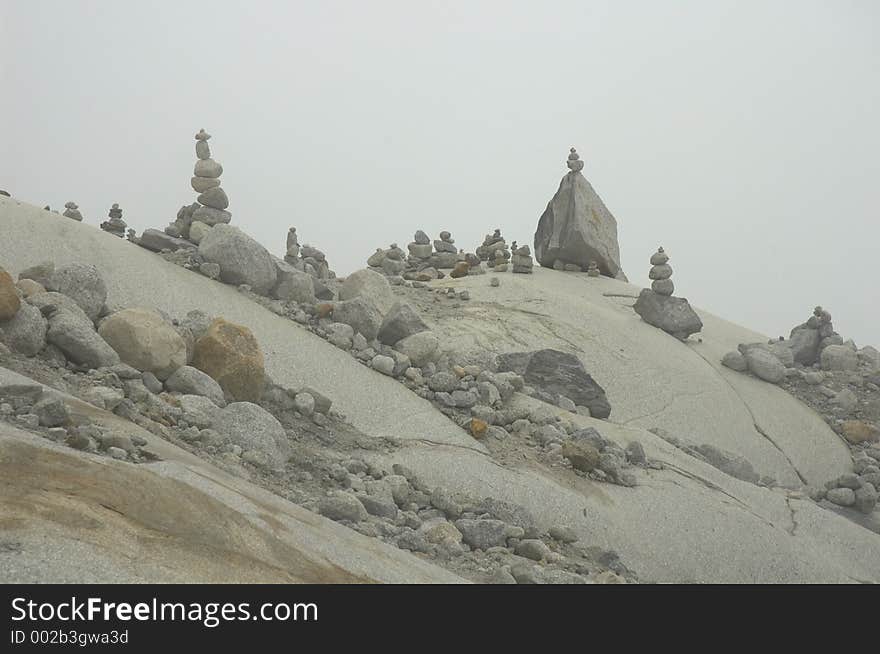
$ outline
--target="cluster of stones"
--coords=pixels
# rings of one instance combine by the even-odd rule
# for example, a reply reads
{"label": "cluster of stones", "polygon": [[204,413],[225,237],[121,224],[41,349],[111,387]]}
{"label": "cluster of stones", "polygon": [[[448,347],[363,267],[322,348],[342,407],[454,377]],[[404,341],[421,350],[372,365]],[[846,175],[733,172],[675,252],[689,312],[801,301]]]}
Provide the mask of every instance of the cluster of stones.
{"label": "cluster of stones", "polygon": [[109,220],[101,223],[100,228],[105,231],[110,233],[120,238],[124,238],[126,233],[127,225],[122,218],[122,211],[118,204],[114,203],[110,209],[108,214]]}
{"label": "cluster of stones", "polygon": [[81,222],[83,221],[83,217],[77,206],[75,202],[70,201],[64,204],[65,210],[62,215],[65,217]]}
{"label": "cluster of stones", "polygon": [[590,277],[600,277],[601,271],[599,270],[597,262],[594,260],[590,262],[587,271],[587,275]]}
{"label": "cluster of stones", "polygon": [[440,232],[439,238],[433,241],[433,249],[431,240],[423,230],[417,230],[412,241],[407,245],[408,255],[394,242],[386,249],[379,248],[366,260],[369,268],[390,278],[401,278],[405,280],[423,282],[442,278],[446,275],[442,270],[453,270],[451,276],[456,277],[483,272],[478,259],[473,254],[466,254],[457,248],[450,232],[446,231]]}
{"label": "cluster of stones", "polygon": [[308,244],[300,246],[295,226],[288,229],[286,244],[286,252],[284,261],[300,271],[308,273],[317,280],[327,280],[336,278],[335,272],[331,270],[327,261],[324,252]]}
{"label": "cluster of stones", "polygon": [[873,449],[868,451],[860,451],[854,460],[854,472],[844,474],[833,480],[827,481],[824,488],[812,490],[811,495],[812,499],[819,501],[824,500],[834,505],[853,508],[865,514],[871,514],[877,506],[878,500],[878,488],[880,488],[880,450]]}
{"label": "cluster of stones", "polygon": [[[285,478],[292,463],[289,446],[301,419],[325,428],[335,417],[330,400],[311,388],[287,389],[266,378],[260,348],[247,328],[192,310],[183,321],[170,321],[150,308],[107,311],[100,276],[92,266],[56,268],[48,262],[22,272],[18,287],[31,293],[3,325],[4,342],[26,356],[39,355],[46,364],[63,372],[65,387],[77,397],[138,424],[150,432],[215,460],[218,465],[250,465]],[[354,458],[339,464],[337,458],[320,461],[339,488],[325,496],[306,496],[302,504],[368,535],[444,560],[452,555],[492,574],[482,581],[514,583],[580,583],[586,580],[623,582],[615,573],[632,576],[622,565],[605,564],[615,572],[604,572],[576,545],[577,535],[563,525],[542,533],[522,508],[489,498],[476,500],[438,488],[426,488],[411,472],[395,464],[392,475]],[[483,418],[470,418],[465,425],[479,438],[504,434],[501,395],[509,396],[519,384],[516,373],[498,374],[456,367],[446,374],[431,360],[438,344],[409,305],[396,302],[385,316],[371,345],[377,349],[360,359],[381,374],[395,374],[390,361],[406,384],[422,376],[423,386],[448,388],[447,374],[469,390],[429,391],[451,411],[462,401]],[[0,418],[71,447],[135,463],[152,459],[147,442],[96,423],[73,422],[64,397],[35,385],[0,385]],[[315,324],[336,345],[355,348],[363,337],[349,328],[353,340],[336,324],[317,318]],[[22,350],[21,331],[41,332],[40,342]],[[481,408],[470,402],[470,394],[491,403]],[[70,294],[41,290],[44,284]],[[355,278],[352,287],[370,285]],[[11,351],[0,344],[0,356]],[[517,412],[509,417],[524,422]],[[541,416],[544,428],[552,422]]]}
{"label": "cluster of stones", "polygon": [[582,174],[584,164],[575,149],[571,148],[566,163],[569,171],[563,178],[557,191],[539,220],[534,239],[535,256],[540,265],[562,271],[582,272],[594,261],[602,274],[627,281],[621,269],[616,220]]}
{"label": "cluster of stones", "polygon": [[493,234],[487,234],[484,239],[482,245],[477,248],[475,253],[481,261],[485,261],[497,272],[505,272],[507,268],[507,263],[510,259],[511,255],[500,229],[495,229]]}
{"label": "cluster of stones", "polygon": [[649,272],[649,277],[652,281],[652,290],[659,295],[670,296],[674,293],[674,285],[671,279],[673,271],[671,267],[668,263],[669,258],[662,247],[659,247],[657,252],[651,257],[650,262],[652,266]]}
{"label": "cluster of stones", "polygon": [[646,322],[684,341],[692,334],[702,330],[702,322],[687,300],[673,296],[674,286],[671,280],[672,270],[668,263],[669,258],[662,247],[650,258],[651,268],[648,275],[652,282],[652,289],[643,289],[633,307],[635,311]]}

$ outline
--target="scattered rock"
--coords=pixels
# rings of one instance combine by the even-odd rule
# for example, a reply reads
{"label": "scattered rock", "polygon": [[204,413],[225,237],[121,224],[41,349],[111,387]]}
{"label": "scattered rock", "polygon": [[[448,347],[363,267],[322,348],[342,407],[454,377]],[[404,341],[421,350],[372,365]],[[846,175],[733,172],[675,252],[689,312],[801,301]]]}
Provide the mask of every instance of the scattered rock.
{"label": "scattered rock", "polygon": [[265,381],[264,358],[256,340],[249,328],[217,318],[210,325],[206,333],[196,341],[192,365],[212,377],[224,391],[239,401],[256,402],[262,394]]}
{"label": "scattered rock", "polygon": [[186,343],[170,324],[156,311],[146,308],[131,308],[116,312],[102,321],[97,332],[117,353],[123,362],[139,370],[153,372],[159,380],[165,380],[175,371],[186,364]]}

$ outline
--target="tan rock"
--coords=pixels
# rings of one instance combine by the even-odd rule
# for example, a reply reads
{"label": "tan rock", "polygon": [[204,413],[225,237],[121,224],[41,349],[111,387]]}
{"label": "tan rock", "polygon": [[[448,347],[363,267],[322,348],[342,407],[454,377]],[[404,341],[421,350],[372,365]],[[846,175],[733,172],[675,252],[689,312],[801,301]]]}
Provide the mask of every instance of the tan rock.
{"label": "tan rock", "polygon": [[21,306],[21,301],[16,290],[16,287],[13,279],[4,269],[0,268],[0,321],[9,320],[15,316]]}
{"label": "tan rock", "polygon": [[172,326],[168,324],[158,312],[148,308],[132,308],[118,311],[101,322],[98,333],[117,353],[123,362],[139,370],[152,372],[161,380],[165,380],[176,370],[186,364],[187,355],[185,342]]}
{"label": "tan rock", "polygon": [[488,429],[488,424],[484,421],[480,419],[476,418],[472,418],[470,422],[470,431],[474,438],[480,439],[484,437]]}
{"label": "tan rock", "polygon": [[318,318],[327,318],[332,312],[334,307],[332,303],[321,303],[316,305],[315,312]]}
{"label": "tan rock", "polygon": [[450,277],[455,278],[460,278],[468,275],[469,273],[470,266],[467,261],[461,261],[456,264],[454,268],[450,274]]}
{"label": "tan rock", "polygon": [[860,420],[848,420],[843,422],[841,429],[843,435],[849,443],[856,444],[866,442],[875,442],[880,440],[880,428],[870,423]]}
{"label": "tan rock", "polygon": [[563,444],[562,453],[563,457],[569,460],[574,468],[581,471],[587,472],[591,471],[598,466],[600,457],[598,450],[588,443],[568,442]]}
{"label": "tan rock", "polygon": [[262,394],[265,381],[264,358],[256,339],[250,330],[246,327],[229,322],[221,318],[216,318],[203,336],[196,341],[192,365],[206,373],[218,382],[223,390],[237,401],[245,401],[256,402]]}
{"label": "tan rock", "polygon": [[23,297],[27,298],[40,293],[45,293],[46,290],[41,283],[28,279],[20,279],[16,284],[17,288],[21,291]]}

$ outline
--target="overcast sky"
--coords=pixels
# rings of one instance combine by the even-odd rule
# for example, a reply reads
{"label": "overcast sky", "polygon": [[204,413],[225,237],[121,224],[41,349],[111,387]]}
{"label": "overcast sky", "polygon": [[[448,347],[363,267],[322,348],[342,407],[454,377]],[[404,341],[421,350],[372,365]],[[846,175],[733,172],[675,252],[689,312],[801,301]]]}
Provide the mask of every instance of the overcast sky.
{"label": "overcast sky", "polygon": [[721,2],[717,1],[395,2],[181,2],[0,0],[0,187],[22,200],[59,209],[72,199],[94,226],[105,219],[110,205],[118,201],[130,226],[164,228],[196,196],[189,184],[195,159],[193,134],[202,126],[212,134],[212,154],[222,165],[234,223],[281,256],[288,227],[297,226],[301,242],[318,246],[340,276],[361,267],[376,247],[411,242],[414,230],[451,231],[459,246],[471,251],[497,226],[509,240],[531,243],[537,221],[564,173],[568,147],[576,146],[586,163],[585,173],[618,221],[623,268],[632,282],[647,285],[648,258],[661,243],[671,256],[677,295],[740,324],[776,336],[808,318],[816,303],[831,310],[837,331],[861,344],[880,345],[880,274],[880,2],[868,1]]}

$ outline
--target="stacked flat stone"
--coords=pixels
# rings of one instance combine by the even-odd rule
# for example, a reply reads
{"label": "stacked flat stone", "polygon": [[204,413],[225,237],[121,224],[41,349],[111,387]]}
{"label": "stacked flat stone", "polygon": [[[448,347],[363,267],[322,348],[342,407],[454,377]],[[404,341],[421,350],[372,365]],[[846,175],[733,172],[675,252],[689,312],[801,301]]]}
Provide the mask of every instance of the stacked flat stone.
{"label": "stacked flat stone", "polygon": [[567,166],[571,171],[576,172],[580,172],[584,166],[584,162],[580,158],[575,148],[571,147],[567,160]]}
{"label": "stacked flat stone", "polygon": [[192,220],[201,222],[211,226],[221,223],[230,223],[232,214],[226,210],[229,205],[229,199],[221,186],[220,177],[223,171],[222,165],[211,158],[211,153],[208,141],[212,136],[202,129],[195,135],[197,160],[194,169],[194,175],[191,180],[192,187],[199,195],[197,199],[201,206],[192,212]]}
{"label": "stacked flat stone", "polygon": [[508,267],[507,260],[505,257],[505,251],[500,249],[494,250],[494,260],[492,263],[494,272],[506,272]]}
{"label": "stacked flat stone", "polygon": [[318,249],[308,244],[304,244],[300,249],[300,253],[306,272],[319,279],[325,280],[336,276],[330,269],[324,253]]}
{"label": "stacked flat stone", "polygon": [[[409,252],[409,261],[411,265],[417,266],[429,260],[432,255],[431,241],[427,234],[422,230],[416,230],[413,241],[406,246]],[[442,234],[449,234],[447,231]]]}
{"label": "stacked flat stone", "polygon": [[66,217],[78,221],[82,223],[83,217],[78,208],[77,204],[71,201],[64,204],[65,210],[62,215]]}
{"label": "stacked flat stone", "polygon": [[513,250],[512,263],[513,273],[520,273],[529,274],[533,272],[533,260],[531,256],[531,250],[527,244]]}
{"label": "stacked flat stone", "polygon": [[670,296],[674,293],[674,285],[671,278],[673,272],[672,268],[668,264],[669,258],[662,247],[649,259],[652,267],[649,273],[649,277],[652,281],[652,290],[659,295]]}
{"label": "stacked flat stone", "polygon": [[111,233],[120,238],[124,238],[126,233],[127,225],[122,218],[122,212],[117,203],[114,203],[108,213],[109,220],[101,223],[100,228],[105,231]]}
{"label": "stacked flat stone", "polygon": [[496,252],[500,250],[503,254],[505,261],[509,259],[510,255],[505,240],[501,234],[501,229],[496,229],[493,234],[485,236],[483,243],[476,251],[477,256],[484,261],[489,261],[493,262],[497,259]]}
{"label": "stacked flat stone", "polygon": [[458,249],[454,244],[454,239],[452,239],[449,231],[440,231],[440,240],[436,239],[434,241],[434,248],[437,253],[448,252],[453,253],[457,253]]}
{"label": "stacked flat stone", "polygon": [[587,274],[590,277],[599,277],[601,273],[597,263],[594,259],[590,263],[588,267]]}
{"label": "stacked flat stone", "polygon": [[290,227],[287,235],[286,244],[286,253],[284,258],[287,263],[294,265],[299,261],[300,247],[295,227]]}

